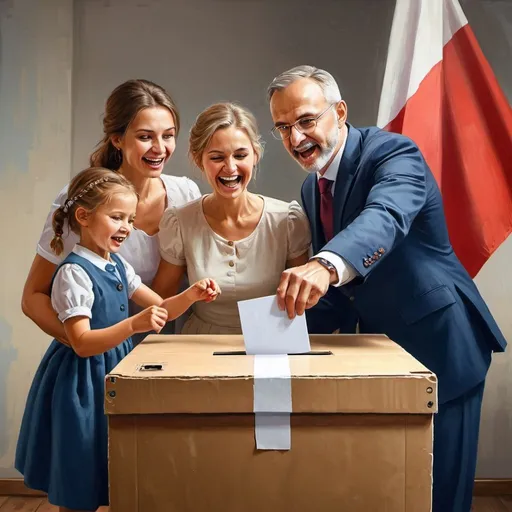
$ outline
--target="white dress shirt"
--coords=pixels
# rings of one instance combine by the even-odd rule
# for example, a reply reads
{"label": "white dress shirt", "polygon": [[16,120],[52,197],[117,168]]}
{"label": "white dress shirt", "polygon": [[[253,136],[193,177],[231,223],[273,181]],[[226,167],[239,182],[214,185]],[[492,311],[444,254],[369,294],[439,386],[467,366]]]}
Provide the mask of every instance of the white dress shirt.
{"label": "white dress shirt", "polygon": [[[357,273],[354,268],[338,255],[330,251],[322,251],[312,258],[321,257],[333,264],[337,271],[338,277],[339,278],[338,282],[332,285],[338,287],[347,283],[356,277]],[[346,138],[329,166],[323,175],[317,172],[317,179],[324,178],[333,181],[331,192],[334,199],[335,188],[337,176],[339,168],[344,151],[347,138]]]}

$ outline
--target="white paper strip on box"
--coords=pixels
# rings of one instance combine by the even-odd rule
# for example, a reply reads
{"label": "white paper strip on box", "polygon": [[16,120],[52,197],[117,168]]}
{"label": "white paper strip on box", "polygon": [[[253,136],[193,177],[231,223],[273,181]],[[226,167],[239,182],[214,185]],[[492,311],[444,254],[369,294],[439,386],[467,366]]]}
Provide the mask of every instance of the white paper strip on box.
{"label": "white paper strip on box", "polygon": [[256,448],[263,450],[289,450],[291,446],[290,415],[292,411],[291,378],[288,354],[306,353],[310,351],[310,344],[305,315],[297,316],[292,320],[288,318],[285,311],[280,311],[277,304],[277,297],[273,295],[238,302],[240,317],[246,352],[255,356],[254,361],[254,403]]}
{"label": "white paper strip on box", "polygon": [[292,412],[291,377],[288,355],[254,355],[254,403],[256,448],[262,450],[289,450],[291,446],[290,413]]}

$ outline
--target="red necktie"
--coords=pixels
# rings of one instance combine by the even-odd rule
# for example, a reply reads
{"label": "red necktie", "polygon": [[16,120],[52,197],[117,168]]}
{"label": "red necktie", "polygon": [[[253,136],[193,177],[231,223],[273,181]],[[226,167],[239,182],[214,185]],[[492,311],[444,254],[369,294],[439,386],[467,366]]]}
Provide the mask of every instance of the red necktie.
{"label": "red necktie", "polygon": [[327,241],[333,238],[334,233],[333,224],[333,198],[331,192],[333,181],[325,178],[320,178],[318,182],[320,194],[320,217],[326,240]]}

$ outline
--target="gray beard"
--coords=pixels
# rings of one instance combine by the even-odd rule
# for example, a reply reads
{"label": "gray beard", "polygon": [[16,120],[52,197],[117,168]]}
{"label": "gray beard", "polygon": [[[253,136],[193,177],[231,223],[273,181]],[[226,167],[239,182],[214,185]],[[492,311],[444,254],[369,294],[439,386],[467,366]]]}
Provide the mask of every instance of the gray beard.
{"label": "gray beard", "polygon": [[340,135],[340,131],[336,125],[333,130],[329,135],[326,142],[326,147],[321,149],[321,153],[316,159],[310,167],[305,167],[299,163],[302,169],[308,173],[315,173],[319,172],[324,169],[326,165],[333,156],[339,141]]}

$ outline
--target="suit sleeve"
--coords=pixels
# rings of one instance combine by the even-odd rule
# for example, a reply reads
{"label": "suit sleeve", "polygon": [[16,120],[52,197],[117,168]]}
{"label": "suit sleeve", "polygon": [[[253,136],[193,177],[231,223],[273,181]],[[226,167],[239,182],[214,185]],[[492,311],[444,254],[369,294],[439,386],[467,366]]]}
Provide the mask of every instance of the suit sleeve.
{"label": "suit sleeve", "polygon": [[416,216],[426,201],[426,164],[417,146],[406,137],[393,137],[377,147],[369,158],[367,171],[370,175],[370,189],[363,209],[356,219],[330,241],[322,250],[333,252],[346,260],[363,278],[401,242],[407,234]]}

